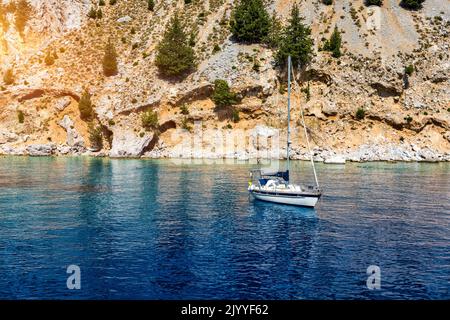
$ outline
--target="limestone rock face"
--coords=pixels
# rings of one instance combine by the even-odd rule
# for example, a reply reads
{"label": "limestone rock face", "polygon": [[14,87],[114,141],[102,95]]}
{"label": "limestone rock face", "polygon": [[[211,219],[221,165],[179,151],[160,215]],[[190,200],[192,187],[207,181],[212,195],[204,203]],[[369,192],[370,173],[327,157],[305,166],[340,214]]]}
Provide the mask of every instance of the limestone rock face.
{"label": "limestone rock face", "polygon": [[125,131],[123,132],[114,132],[114,136],[109,156],[112,157],[138,157],[143,154],[144,150],[149,144],[153,137],[153,134],[148,133],[141,137],[137,136],[134,132]]}
{"label": "limestone rock face", "polygon": [[49,156],[53,154],[54,153],[56,149],[56,145],[54,144],[35,144],[33,145],[29,145],[26,149],[28,155],[33,156]]}
{"label": "limestone rock face", "polygon": [[[158,1],[154,11],[148,11],[143,0],[118,1],[115,5],[98,6],[98,0],[29,0],[33,7],[33,14],[22,35],[16,29],[12,14],[8,14],[9,26],[6,31],[0,23],[0,154],[79,155],[125,157],[227,157],[243,159],[263,156],[281,158],[286,155],[287,73],[275,60],[276,50],[260,44],[239,43],[230,37],[229,22],[236,1],[199,1],[199,5],[186,5],[181,1]],[[400,159],[416,161],[449,159],[450,97],[449,31],[450,9],[442,5],[442,0],[426,0],[422,9],[412,12],[401,8],[398,1],[385,1],[382,6],[361,7],[362,1],[335,0],[333,6],[327,6],[318,1],[299,1],[300,11],[310,26],[315,45],[311,64],[295,67],[292,91],[292,157],[298,159],[309,159],[299,110],[302,105],[315,160],[324,161],[337,157],[355,161]],[[196,54],[196,66],[182,77],[164,77],[155,64],[158,45],[171,18],[181,10],[188,30],[195,25],[190,43]],[[188,144],[191,138],[176,138],[174,132],[180,128],[188,132],[197,127],[203,133],[213,130],[237,134],[236,140],[246,141],[246,146],[237,145],[236,150],[223,150],[215,144],[213,135],[205,140],[202,150],[179,148],[182,143]],[[85,90],[90,93],[95,122],[103,127],[103,152],[87,151],[89,135],[85,130],[90,119],[82,119],[77,103]],[[217,79],[225,79],[239,101],[223,110],[217,108],[211,98]],[[117,54],[118,74],[107,77],[102,73],[102,59],[108,39],[113,40]],[[334,59],[329,52],[321,51],[322,38],[329,39],[335,25],[342,31],[342,56]],[[143,129],[142,114],[150,110],[156,112],[159,122],[174,124],[158,128],[158,139]],[[288,22],[292,1],[274,0],[265,4],[270,14],[276,13],[282,22]],[[3,84],[2,77],[7,68],[12,68],[15,76],[14,84]],[[103,19],[92,19],[87,16],[92,7],[102,10]],[[50,53],[56,59],[48,65],[45,58]],[[270,147],[278,143],[277,151]],[[54,148],[47,140],[57,143]],[[2,0],[6,5],[13,0]]]}
{"label": "limestone rock face", "polygon": [[83,148],[85,147],[85,143],[83,137],[79,135],[79,134],[75,128],[74,129],[74,124],[72,120],[71,120],[69,116],[65,115],[63,119],[59,122],[59,125],[65,129],[67,133],[67,137],[66,142],[68,146],[73,147],[78,147]]}

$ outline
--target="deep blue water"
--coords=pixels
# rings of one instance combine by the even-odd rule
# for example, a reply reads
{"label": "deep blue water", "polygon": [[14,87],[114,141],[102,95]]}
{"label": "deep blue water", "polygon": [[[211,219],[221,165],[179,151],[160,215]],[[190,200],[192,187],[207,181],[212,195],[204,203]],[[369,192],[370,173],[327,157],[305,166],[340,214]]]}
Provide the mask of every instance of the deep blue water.
{"label": "deep blue water", "polygon": [[[246,190],[250,165],[234,163],[178,164],[168,160],[119,160],[80,158],[48,158],[0,157],[0,299],[26,298],[159,299],[450,299],[450,164],[381,163],[349,164],[343,166],[319,165],[318,170],[325,194],[316,210],[250,201]],[[81,290],[68,290],[66,267],[72,263],[81,267]],[[378,265],[381,269],[381,289],[369,290],[366,286],[368,265]],[[295,169],[311,178],[307,163],[296,162]]]}

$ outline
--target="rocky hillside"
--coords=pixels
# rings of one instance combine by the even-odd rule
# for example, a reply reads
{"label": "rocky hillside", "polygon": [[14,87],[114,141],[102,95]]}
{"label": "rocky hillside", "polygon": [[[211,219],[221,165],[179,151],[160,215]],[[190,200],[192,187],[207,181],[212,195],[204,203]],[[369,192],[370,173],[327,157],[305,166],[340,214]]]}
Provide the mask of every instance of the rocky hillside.
{"label": "rocky hillside", "polygon": [[[226,0],[156,0],[153,10],[149,10],[147,0],[93,1],[89,0],[30,0],[31,14],[23,31],[18,30],[12,0],[3,0],[0,17],[0,59],[2,76],[0,80],[0,154],[60,155],[73,154],[107,155],[117,157],[229,157],[243,159],[251,157],[278,157],[284,155],[286,120],[286,76],[274,63],[274,50],[263,44],[238,43],[231,35],[229,24],[231,13],[238,1]],[[381,7],[364,5],[363,0],[335,0],[332,5],[324,5],[322,0],[297,1],[305,23],[311,27],[315,53],[309,67],[296,73],[298,86],[294,88],[292,116],[294,158],[301,159],[308,157],[299,106],[305,109],[305,122],[311,136],[316,160],[320,161],[337,155],[353,161],[379,160],[450,161],[450,37],[450,4],[448,0],[426,0],[420,10],[412,11],[402,8],[397,0],[384,0]],[[184,78],[168,78],[161,75],[155,64],[156,48],[174,14],[179,15],[189,33],[196,58],[196,68]],[[217,109],[211,97],[216,79],[225,79],[240,99],[235,108],[238,116],[231,117]],[[329,38],[336,25],[342,33],[342,56],[337,59],[321,49],[324,40]],[[104,76],[102,61],[108,41],[113,42],[118,58],[117,75]],[[293,1],[268,0],[265,5],[270,14],[276,12],[283,24],[287,25]],[[80,116],[79,102],[84,90],[90,93],[95,112],[94,119],[88,121]],[[150,110],[157,114],[158,129],[144,129],[141,116]],[[89,18],[91,10],[101,11],[101,18]],[[102,142],[93,143],[93,126]]]}

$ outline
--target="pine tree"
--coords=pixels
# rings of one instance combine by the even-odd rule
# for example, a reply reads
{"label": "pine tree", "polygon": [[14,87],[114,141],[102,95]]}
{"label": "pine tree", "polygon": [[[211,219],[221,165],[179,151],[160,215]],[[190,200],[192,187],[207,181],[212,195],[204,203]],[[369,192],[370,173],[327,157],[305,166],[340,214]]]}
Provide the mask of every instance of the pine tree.
{"label": "pine tree", "polygon": [[16,3],[15,18],[15,25],[18,31],[21,35],[23,37],[24,30],[27,23],[31,17],[32,11],[32,7],[28,1],[26,0],[19,0],[17,4]]}
{"label": "pine tree", "polygon": [[13,69],[9,68],[9,70],[8,68],[4,74],[3,79],[3,80],[6,85],[9,85],[14,84],[15,80],[15,78],[14,74]]}
{"label": "pine tree", "polygon": [[154,0],[148,0],[148,10],[150,11],[154,11],[155,4]]}
{"label": "pine tree", "polygon": [[118,72],[117,54],[114,46],[110,38],[105,48],[105,51],[102,63],[103,69],[105,76],[113,76],[117,74]]}
{"label": "pine tree", "polygon": [[93,7],[91,7],[89,12],[88,13],[88,17],[92,19],[96,19],[97,17],[97,10]]}
{"label": "pine tree", "polygon": [[383,2],[383,0],[365,0],[365,5],[368,6],[376,5],[377,6],[382,6]]}
{"label": "pine tree", "polygon": [[3,4],[3,0],[0,0],[0,23],[4,32],[6,32],[7,31],[9,27],[9,23],[7,18],[6,15],[7,6]]}
{"label": "pine tree", "polygon": [[177,14],[172,19],[169,26],[166,31],[162,40],[157,48],[157,54],[155,64],[163,75],[168,76],[178,76],[186,74],[189,71],[195,66],[195,54],[193,48],[188,45],[188,37]]}
{"label": "pine tree", "polygon": [[211,98],[217,107],[222,108],[220,107],[225,107],[230,106],[237,103],[238,101],[236,94],[232,92],[231,91],[227,81],[219,79],[215,81],[214,86],[214,90],[212,95]]}
{"label": "pine tree", "polygon": [[277,48],[280,44],[282,37],[283,28],[282,24],[280,20],[277,16],[275,12],[271,18],[269,32],[264,41],[270,48]]}
{"label": "pine tree", "polygon": [[401,6],[407,9],[413,10],[417,10],[422,8],[422,3],[426,1],[424,0],[402,0],[400,3]]}
{"label": "pine tree", "polygon": [[340,31],[338,29],[336,25],[334,29],[334,30],[329,40],[326,41],[323,47],[323,50],[332,52],[332,56],[338,59],[341,55],[341,50],[340,52],[342,40]]}
{"label": "pine tree", "polygon": [[293,64],[302,66],[308,63],[311,59],[313,51],[313,41],[311,37],[311,29],[303,23],[303,19],[300,15],[298,6],[295,3],[292,8],[288,26],[284,30],[282,38],[278,52],[276,54],[276,60],[279,65],[284,66],[286,63],[288,55],[291,55]]}
{"label": "pine tree", "polygon": [[91,100],[91,94],[87,91],[89,90],[85,89],[79,101],[78,108],[79,106],[80,115],[81,120],[90,121],[93,119],[94,115],[93,106]]}
{"label": "pine tree", "polygon": [[233,12],[230,22],[231,30],[234,37],[239,41],[244,42],[257,43],[262,42],[264,38],[268,35],[270,27],[270,18],[263,4],[262,0],[241,0],[240,2]]}

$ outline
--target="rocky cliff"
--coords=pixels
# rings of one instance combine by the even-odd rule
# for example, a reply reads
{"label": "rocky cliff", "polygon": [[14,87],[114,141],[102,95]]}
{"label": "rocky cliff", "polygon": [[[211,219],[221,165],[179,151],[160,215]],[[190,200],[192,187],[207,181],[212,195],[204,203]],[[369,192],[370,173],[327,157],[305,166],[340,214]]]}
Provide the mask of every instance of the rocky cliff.
{"label": "rocky cliff", "polygon": [[[58,155],[83,154],[122,157],[225,157],[245,159],[251,157],[284,157],[286,121],[286,79],[274,64],[274,51],[264,45],[236,43],[231,37],[228,22],[236,0],[195,0],[188,4],[183,0],[159,0],[151,12],[144,0],[118,0],[112,6],[108,0],[98,7],[98,1],[82,0],[31,0],[32,14],[23,33],[18,32],[14,24],[14,15],[6,8],[11,1],[4,0],[2,8],[6,23],[0,24],[0,58],[2,73],[13,69],[14,82],[0,84],[0,154]],[[303,159],[308,156],[299,107],[304,108],[306,126],[310,134],[316,160],[320,161],[337,155],[353,161],[381,160],[450,161],[450,64],[449,60],[450,4],[448,0],[426,0],[421,10],[413,11],[403,9],[397,0],[385,0],[381,7],[366,7],[362,1],[335,0],[331,6],[324,5],[321,0],[297,1],[306,23],[311,26],[315,53],[310,65],[296,75],[298,86],[294,87],[292,117],[294,158]],[[155,65],[155,51],[169,21],[177,12],[189,30],[197,30],[194,47],[197,59],[196,69],[183,79],[168,79],[160,75]],[[239,113],[239,121],[219,112],[210,97],[215,79],[225,79],[241,99],[236,109]],[[85,88],[92,96],[96,121],[102,128],[103,145],[101,150],[92,146],[89,131],[89,123],[81,119],[78,104]],[[110,78],[103,75],[101,63],[105,46],[110,38],[114,42],[118,55],[118,73]],[[324,38],[328,39],[335,25],[342,31],[343,55],[338,59],[331,58],[330,53],[319,50]],[[293,1],[274,0],[264,2],[269,12],[276,12],[283,23],[287,22]],[[159,130],[146,130],[142,127],[141,114],[152,109],[158,114]],[[88,19],[90,8],[102,9],[102,19]],[[414,66],[414,72],[405,75],[406,66]],[[52,63],[45,63],[49,52],[54,56]],[[364,110],[363,116],[357,114],[359,109]]]}

